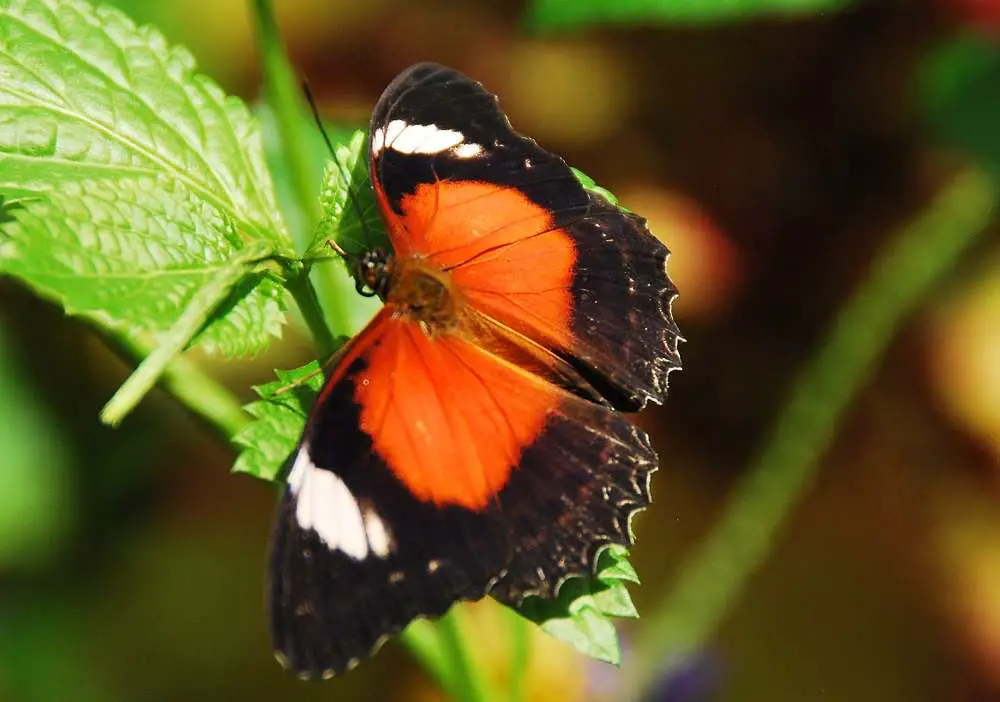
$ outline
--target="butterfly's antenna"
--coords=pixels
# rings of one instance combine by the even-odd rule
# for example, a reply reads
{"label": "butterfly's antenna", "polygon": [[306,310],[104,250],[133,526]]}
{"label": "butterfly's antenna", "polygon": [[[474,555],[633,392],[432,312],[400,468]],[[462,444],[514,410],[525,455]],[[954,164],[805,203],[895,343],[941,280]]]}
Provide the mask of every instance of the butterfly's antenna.
{"label": "butterfly's antenna", "polygon": [[[369,243],[373,241],[368,230],[365,220],[365,213],[361,207],[354,189],[352,176],[337,154],[323,124],[316,101],[307,81],[303,80],[302,87],[316,125],[321,133],[330,155],[339,170],[346,185],[348,196],[357,213],[365,242]],[[346,259],[348,254],[337,243],[331,240],[330,245],[336,253]]]}

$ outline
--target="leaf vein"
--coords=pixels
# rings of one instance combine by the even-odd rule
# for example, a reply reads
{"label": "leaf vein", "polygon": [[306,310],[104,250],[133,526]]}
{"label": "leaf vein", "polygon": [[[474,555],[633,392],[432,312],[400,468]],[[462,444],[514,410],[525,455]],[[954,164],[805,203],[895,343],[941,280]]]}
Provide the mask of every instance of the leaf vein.
{"label": "leaf vein", "polygon": [[[235,210],[231,202],[227,202],[195,180],[175,169],[174,165],[125,136],[113,131],[101,123],[86,116],[68,111],[50,102],[37,99],[35,106],[60,114],[66,118],[84,123],[126,147],[132,149],[163,168],[163,172],[184,183],[191,191],[230,215],[233,219],[258,232],[259,228],[254,222],[248,221]],[[32,96],[6,86],[0,86],[0,92],[5,92],[32,105]]]}
{"label": "leaf vein", "polygon": [[[1,86],[0,90],[31,104],[63,115],[68,118],[84,123],[151,161],[160,165],[166,172],[188,184],[192,189],[230,213],[232,217],[246,224],[255,231],[260,231],[259,226],[237,211],[236,204],[229,198],[230,194],[225,184],[206,160],[201,145],[195,145],[169,121],[152,107],[144,97],[127,85],[123,85],[64,43],[56,43],[57,47],[67,52],[102,79],[119,89],[124,91],[155,120],[180,139],[191,156],[198,160],[227,197],[223,199],[216,195],[210,185],[192,178],[179,169],[177,165],[155,153],[134,140],[81,112],[77,113],[50,102],[7,86]],[[21,25],[41,37],[52,40],[48,35],[22,17],[16,17]],[[185,85],[172,78],[166,70],[162,72],[173,84],[181,89],[190,106],[190,98],[184,89]],[[74,105],[66,96],[56,90],[56,96],[61,97],[68,107]],[[105,32],[105,36],[120,52],[120,46]],[[232,131],[228,118],[225,123],[230,129],[221,131]],[[255,179],[250,178],[257,194]],[[97,29],[101,28],[87,19],[89,23]],[[162,60],[157,55],[157,60],[163,69]]]}

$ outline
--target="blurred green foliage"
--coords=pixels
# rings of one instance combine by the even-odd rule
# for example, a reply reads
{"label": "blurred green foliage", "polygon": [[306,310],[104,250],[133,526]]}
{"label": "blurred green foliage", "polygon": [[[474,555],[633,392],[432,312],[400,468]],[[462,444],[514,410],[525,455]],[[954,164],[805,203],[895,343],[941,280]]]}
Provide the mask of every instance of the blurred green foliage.
{"label": "blurred green foliage", "polygon": [[30,377],[26,376],[9,337],[5,337],[0,323],[0,446],[2,450],[2,469],[0,473],[0,571],[28,573],[49,566],[54,555],[58,553],[75,521],[75,501],[71,493],[69,462],[71,458],[66,446],[59,441],[58,426],[54,425],[55,419],[36,395]]}
{"label": "blurred green foliage", "polygon": [[994,41],[971,35],[944,44],[928,57],[922,76],[922,96],[932,124],[943,138],[971,155],[996,178],[1000,180],[1000,46]]}
{"label": "blurred green foliage", "polygon": [[740,21],[759,16],[807,16],[814,13],[839,10],[852,4],[854,0],[584,0],[532,0],[526,15],[526,23],[531,29],[541,32],[564,32],[616,24],[643,25]]}

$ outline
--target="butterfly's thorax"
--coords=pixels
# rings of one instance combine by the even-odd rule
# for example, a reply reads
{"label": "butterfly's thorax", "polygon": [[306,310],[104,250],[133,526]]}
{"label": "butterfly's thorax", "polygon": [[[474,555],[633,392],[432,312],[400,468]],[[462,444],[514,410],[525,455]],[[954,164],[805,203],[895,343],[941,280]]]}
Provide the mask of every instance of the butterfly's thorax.
{"label": "butterfly's thorax", "polygon": [[461,303],[460,296],[452,281],[450,273],[439,269],[422,257],[411,256],[395,260],[388,286],[386,304],[395,314],[404,315],[418,322],[432,337],[455,329],[458,325]]}

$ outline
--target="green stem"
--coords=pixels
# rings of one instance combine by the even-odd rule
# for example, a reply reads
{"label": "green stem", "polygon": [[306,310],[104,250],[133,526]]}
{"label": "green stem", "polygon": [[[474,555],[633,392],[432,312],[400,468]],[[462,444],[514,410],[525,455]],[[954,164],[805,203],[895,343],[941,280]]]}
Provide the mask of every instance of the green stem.
{"label": "green stem", "polygon": [[820,457],[831,443],[843,413],[871,376],[900,323],[992,220],[997,201],[996,184],[977,172],[960,174],[918,219],[903,230],[876,264],[869,278],[861,285],[834,322],[824,345],[799,377],[762,453],[734,490],[724,515],[682,571],[675,587],[648,623],[640,643],[641,687],[687,653],[698,651],[730,610],[749,577],[767,555],[784,520],[814,478]]}
{"label": "green stem", "polygon": [[530,656],[530,637],[528,620],[514,610],[503,607],[504,613],[510,619],[511,633],[511,661],[508,682],[508,702],[522,702],[525,695],[525,685]]}
{"label": "green stem", "polygon": [[164,335],[159,338],[155,349],[143,358],[135,370],[110,399],[101,412],[102,421],[110,425],[117,425],[135,406],[158,381],[170,362],[181,354],[193,340],[237,284],[245,277],[248,264],[266,254],[266,248],[250,246],[244,254],[230,262],[228,266],[218,271],[208,283],[199,290],[189,302],[178,319]]}
{"label": "green stem", "polygon": [[[305,224],[293,230],[292,235],[298,252],[303,255],[308,249],[321,216],[318,200],[322,159],[316,152],[316,140],[309,138],[315,128],[303,104],[300,84],[284,49],[270,0],[252,0],[252,9],[262,60],[266,97],[274,116],[286,170],[289,174],[297,202],[298,221]],[[317,304],[322,313],[324,332],[317,334],[317,319],[304,319],[325,353],[329,351],[327,340],[333,336],[330,329],[346,334],[351,332],[348,321],[350,317],[333,274],[328,267],[312,267],[309,284],[314,290],[308,297],[320,300]],[[312,310],[302,309],[303,315],[311,314]]]}
{"label": "green stem", "polygon": [[323,357],[327,357],[335,351],[337,347],[336,339],[328,326],[317,296],[316,291],[307,275],[303,274],[289,281],[286,286],[291,293]]}
{"label": "green stem", "polygon": [[[162,388],[229,442],[244,428],[248,425],[251,419],[231,392],[205,373],[197,366],[183,357],[176,357],[170,363],[159,380]],[[111,343],[132,360],[139,361],[150,356],[155,350],[155,345],[120,336],[110,338]]]}
{"label": "green stem", "polygon": [[410,653],[452,699],[458,699],[460,692],[454,684],[447,652],[443,649],[438,631],[433,623],[425,619],[418,619],[411,623],[400,636],[400,642],[408,649]]}
{"label": "green stem", "polygon": [[264,81],[268,103],[274,112],[283,153],[298,201],[298,207],[309,226],[300,232],[293,232],[298,250],[303,253],[311,242],[311,235],[320,217],[318,202],[314,196],[317,186],[309,157],[309,144],[304,127],[309,122],[302,108],[299,83],[284,49],[270,0],[252,0],[258,41],[263,61]]}
{"label": "green stem", "polygon": [[460,620],[460,605],[453,607],[435,624],[441,648],[450,664],[450,683],[447,688],[457,700],[464,702],[487,702],[492,699],[487,690],[487,685],[481,676],[478,668],[470,657],[467,643],[463,639]]}

